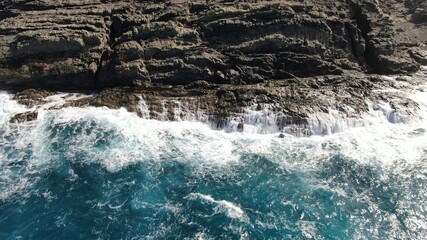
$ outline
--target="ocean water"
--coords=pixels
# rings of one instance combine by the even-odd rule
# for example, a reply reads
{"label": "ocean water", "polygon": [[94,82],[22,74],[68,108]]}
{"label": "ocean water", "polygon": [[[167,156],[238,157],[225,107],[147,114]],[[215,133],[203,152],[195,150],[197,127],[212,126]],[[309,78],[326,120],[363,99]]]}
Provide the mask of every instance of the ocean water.
{"label": "ocean water", "polygon": [[[395,121],[386,107],[371,111],[360,126],[328,117],[338,131],[325,135],[278,138],[278,133],[255,131],[257,122],[242,133],[211,129],[206,123],[186,121],[168,122],[144,119],[123,109],[115,110],[94,107],[53,110],[40,109],[37,121],[9,124],[10,115],[28,110],[11,99],[11,94],[0,92],[0,239],[424,239],[427,234],[427,86],[419,86],[418,90],[408,93],[409,97],[420,103],[418,114],[404,121]],[[328,123],[324,115],[313,121],[313,129],[324,128]],[[56,96],[57,100],[65,94]]]}

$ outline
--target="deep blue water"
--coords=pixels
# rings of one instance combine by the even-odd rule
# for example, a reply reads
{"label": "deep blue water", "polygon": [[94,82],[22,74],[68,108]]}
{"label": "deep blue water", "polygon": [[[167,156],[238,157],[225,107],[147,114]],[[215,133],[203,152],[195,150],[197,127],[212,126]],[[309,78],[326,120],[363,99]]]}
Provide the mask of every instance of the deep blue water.
{"label": "deep blue water", "polygon": [[421,239],[427,236],[427,162],[427,146],[425,133],[408,126],[382,126],[382,129],[362,128],[331,136],[299,138],[288,136],[282,140],[273,135],[230,133],[214,130],[200,123],[175,122],[171,123],[143,120],[124,110],[92,109],[68,109],[43,112],[35,123],[11,124],[3,120],[0,137],[0,239]]}

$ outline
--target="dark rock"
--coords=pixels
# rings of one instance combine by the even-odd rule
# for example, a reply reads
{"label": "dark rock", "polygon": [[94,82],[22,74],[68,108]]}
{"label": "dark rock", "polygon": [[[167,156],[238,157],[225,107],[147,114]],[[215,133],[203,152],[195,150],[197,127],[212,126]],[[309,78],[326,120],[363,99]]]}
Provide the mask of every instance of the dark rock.
{"label": "dark rock", "polygon": [[414,48],[409,51],[411,57],[419,63],[423,65],[427,65],[427,46],[424,50],[420,48]]}
{"label": "dark rock", "polygon": [[[392,18],[383,12],[388,10],[386,9],[382,10],[382,4],[378,4],[379,2],[367,0],[350,0],[349,4],[353,18],[357,22],[357,27],[360,31],[361,35],[365,40],[365,47],[364,56],[368,64],[374,72],[380,74],[413,73],[419,69],[419,65],[406,54],[407,50],[402,47],[403,43],[397,43],[395,36],[396,32],[393,26],[394,24]],[[355,52],[360,52],[360,50],[356,50],[358,46],[354,46]],[[356,41],[352,40],[354,44]]]}
{"label": "dark rock", "polygon": [[243,132],[244,130],[244,124],[245,123],[241,122],[237,125],[237,131],[239,132]]}
{"label": "dark rock", "polygon": [[217,85],[215,84],[210,83],[204,80],[198,80],[200,81],[196,81],[191,83],[185,86],[188,88],[195,88],[208,89],[212,89],[217,88]]}
{"label": "dark rock", "polygon": [[409,13],[413,15],[411,16],[413,21],[419,23],[423,23],[427,22],[427,2],[423,0],[406,0],[405,3],[405,4],[409,9]]}
{"label": "dark rock", "polygon": [[29,111],[28,112],[20,113],[17,114],[12,117],[11,118],[9,121],[11,123],[19,123],[31,121],[36,120],[38,116],[38,114],[37,112]]}
{"label": "dark rock", "polygon": [[19,92],[14,95],[13,99],[18,101],[18,103],[19,103],[28,107],[28,108],[32,108],[33,106],[40,105],[44,103],[45,103],[44,98],[45,98],[54,94],[56,94],[54,92],[46,91],[47,90],[33,89],[29,89]]}
{"label": "dark rock", "polygon": [[[99,89],[118,86],[138,86],[152,84],[182,85],[201,80],[218,84],[249,84],[275,80],[324,75],[340,75],[347,71],[370,71],[383,74],[410,73],[418,69],[419,54],[407,51],[416,44],[425,41],[425,26],[417,23],[424,21],[425,1],[413,0],[405,1],[405,5],[396,0],[389,1],[363,0],[335,1],[331,0],[281,1],[268,2],[262,1],[243,2],[239,1],[194,1],[190,3],[182,1],[101,1],[97,0],[51,1],[31,1],[9,0],[3,2],[0,12],[0,87],[17,89],[34,88],[65,90]],[[399,16],[411,13],[413,23]],[[413,27],[403,24],[419,24]],[[415,39],[405,39],[409,35]]]}

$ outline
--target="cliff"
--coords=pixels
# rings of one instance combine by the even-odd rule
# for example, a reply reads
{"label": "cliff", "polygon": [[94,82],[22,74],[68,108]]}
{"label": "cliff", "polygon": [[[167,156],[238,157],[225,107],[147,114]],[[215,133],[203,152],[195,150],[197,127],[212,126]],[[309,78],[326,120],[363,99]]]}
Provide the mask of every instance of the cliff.
{"label": "cliff", "polygon": [[9,0],[0,4],[0,53],[0,83],[2,87],[21,88],[37,87],[62,90],[73,89],[92,89],[116,86],[156,84],[186,84],[200,80],[215,83],[255,83],[272,80],[323,75],[340,75],[349,70],[385,74],[414,72],[418,69],[419,51],[420,44],[425,41],[425,27],[410,35],[424,35],[420,38],[400,39],[400,35],[404,36],[417,25],[423,26],[426,14],[424,1],[407,1],[406,5],[397,1],[355,0],[341,1],[329,0],[283,1],[114,1],[88,0],[59,1],[41,0],[35,1]]}

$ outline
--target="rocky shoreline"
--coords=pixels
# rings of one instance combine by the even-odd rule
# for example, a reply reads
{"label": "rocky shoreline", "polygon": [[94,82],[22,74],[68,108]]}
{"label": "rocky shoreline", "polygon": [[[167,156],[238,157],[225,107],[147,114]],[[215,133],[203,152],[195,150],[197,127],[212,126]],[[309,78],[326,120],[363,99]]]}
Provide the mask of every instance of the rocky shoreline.
{"label": "rocky shoreline", "polygon": [[[329,134],[334,131],[328,128],[328,119],[317,119],[324,129],[319,132],[313,131],[310,121],[322,115],[328,116],[332,111],[339,114],[331,117],[348,122],[355,122],[362,121],[363,116],[374,110],[383,110],[388,117],[390,122],[397,123],[404,122],[415,115],[419,108],[418,104],[409,97],[410,91],[420,91],[417,87],[427,85],[427,67],[423,69],[412,76],[392,76],[355,74],[351,77],[335,76],[331,75],[298,79],[298,85],[289,80],[245,85],[214,84],[204,81],[200,81],[184,86],[174,86],[170,85],[138,87],[124,87],[108,88],[96,93],[77,93],[80,97],[66,98],[72,94],[64,94],[63,101],[48,107],[48,111],[69,107],[85,107],[89,106],[106,107],[113,109],[125,108],[129,111],[137,113],[140,117],[165,121],[200,121],[208,123],[214,128],[219,129],[227,128],[231,131],[242,131],[247,124],[262,124],[276,127],[275,131],[300,136],[308,136],[314,134]],[[46,99],[58,93],[45,90],[28,89],[14,94],[15,100],[33,110],[15,115],[11,118],[9,122],[19,122],[30,121],[37,118],[37,109],[47,103]],[[390,109],[381,109],[385,103]]]}
{"label": "rocky shoreline", "polygon": [[[351,0],[340,2],[330,0],[284,1],[104,1],[97,0],[42,1],[8,0],[0,4],[0,89],[15,92],[15,99],[28,106],[41,104],[44,98],[58,91],[94,93],[90,96],[67,102],[60,107],[103,106],[111,108],[123,107],[144,117],[162,120],[184,120],[190,116],[195,120],[207,120],[220,129],[232,121],[242,122],[234,127],[238,130],[245,125],[244,112],[249,110],[272,113],[280,131],[295,133],[303,131],[311,116],[321,112],[339,111],[344,118],[357,118],[369,111],[368,103],[389,102],[397,115],[410,115],[418,105],[402,94],[377,91],[383,89],[413,89],[425,75],[425,70],[420,72],[420,66],[427,64],[427,41],[426,2],[414,0]],[[11,122],[27,121],[38,117],[35,111],[12,117]],[[381,76],[393,74],[394,78]],[[145,108],[140,108],[143,101]]]}

